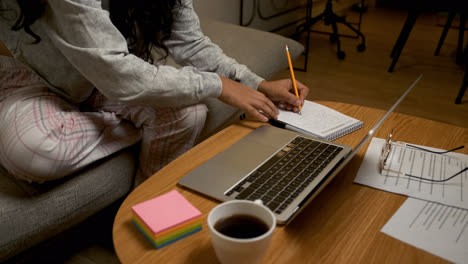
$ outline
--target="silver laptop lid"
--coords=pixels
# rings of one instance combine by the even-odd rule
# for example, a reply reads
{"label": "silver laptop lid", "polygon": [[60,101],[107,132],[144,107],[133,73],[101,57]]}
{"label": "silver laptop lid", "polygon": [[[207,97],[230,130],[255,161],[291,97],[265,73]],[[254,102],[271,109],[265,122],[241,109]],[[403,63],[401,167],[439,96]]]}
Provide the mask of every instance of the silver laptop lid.
{"label": "silver laptop lid", "polygon": [[357,151],[359,151],[362,146],[375,134],[375,132],[380,126],[394,110],[407,95],[412,89],[419,81],[422,78],[423,74],[421,74],[413,83],[400,97],[391,107],[385,114],[374,126],[361,141],[353,150],[348,156],[346,159],[350,159],[355,155]]}

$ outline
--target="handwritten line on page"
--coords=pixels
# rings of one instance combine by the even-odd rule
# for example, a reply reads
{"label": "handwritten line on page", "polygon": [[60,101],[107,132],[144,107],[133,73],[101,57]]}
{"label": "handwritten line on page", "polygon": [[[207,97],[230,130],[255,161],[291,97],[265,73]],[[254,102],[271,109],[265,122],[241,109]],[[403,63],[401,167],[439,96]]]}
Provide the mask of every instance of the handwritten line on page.
{"label": "handwritten line on page", "polygon": [[[400,173],[405,173],[431,179],[444,179],[454,174],[464,168],[468,165],[468,156],[461,153],[435,154],[405,146],[399,146],[395,145],[387,163],[391,171],[384,171],[380,173],[378,166],[382,147],[385,141],[384,139],[376,138],[373,137],[354,182],[376,188],[417,198],[462,208],[468,209],[468,176],[468,172],[464,172],[460,175],[446,182],[437,183],[406,177]],[[438,149],[424,147],[431,150],[438,150]]]}
{"label": "handwritten line on page", "polygon": [[323,105],[305,100],[302,109],[302,115],[289,111],[281,110],[278,116],[278,120],[299,129],[300,132],[321,138],[332,140],[351,132],[363,126],[362,121],[356,119],[341,113],[333,109],[327,107]]}
{"label": "handwritten line on page", "polygon": [[408,198],[405,202],[380,231],[404,242],[429,252],[450,261],[457,263],[468,263],[468,223],[468,210],[413,198]]}

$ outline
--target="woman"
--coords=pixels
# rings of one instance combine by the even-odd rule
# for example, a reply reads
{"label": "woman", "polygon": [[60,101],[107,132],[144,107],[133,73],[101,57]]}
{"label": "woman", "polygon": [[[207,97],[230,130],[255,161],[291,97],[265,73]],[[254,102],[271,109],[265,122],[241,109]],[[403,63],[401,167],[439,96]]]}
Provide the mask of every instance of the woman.
{"label": "woman", "polygon": [[[141,141],[139,160],[138,181],[142,181],[203,139],[235,120],[243,112],[255,120],[267,122],[266,116],[275,118],[278,112],[275,103],[295,112],[307,94],[309,89],[298,82],[300,100],[291,93],[291,80],[266,81],[224,54],[219,47],[202,34],[191,0],[111,0],[106,11],[107,3],[93,0],[0,0],[0,39],[15,58],[0,56],[0,163],[12,174],[21,179],[40,182],[63,177],[117,151]],[[182,67],[178,69],[163,64],[168,54]]]}

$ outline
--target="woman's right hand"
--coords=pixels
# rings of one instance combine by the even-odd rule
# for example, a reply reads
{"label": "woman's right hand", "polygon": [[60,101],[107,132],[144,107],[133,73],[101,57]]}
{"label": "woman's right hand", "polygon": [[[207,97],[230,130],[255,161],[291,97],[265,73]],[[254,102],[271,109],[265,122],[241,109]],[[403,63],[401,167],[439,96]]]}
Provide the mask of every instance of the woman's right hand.
{"label": "woman's right hand", "polygon": [[[263,122],[268,122],[268,118],[265,116],[276,119],[279,112],[273,102],[269,99],[262,93],[249,87],[224,77],[220,76],[222,83],[222,91],[219,99],[225,103],[235,107],[244,111],[247,115],[256,120]],[[263,112],[264,114],[260,113],[259,111]]]}

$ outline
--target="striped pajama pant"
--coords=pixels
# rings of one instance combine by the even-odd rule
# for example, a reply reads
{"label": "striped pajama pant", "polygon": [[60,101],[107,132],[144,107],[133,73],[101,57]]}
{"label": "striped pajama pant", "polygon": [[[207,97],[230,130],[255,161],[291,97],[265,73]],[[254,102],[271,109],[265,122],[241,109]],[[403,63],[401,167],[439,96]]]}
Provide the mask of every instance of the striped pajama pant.
{"label": "striped pajama pant", "polygon": [[[140,141],[139,166],[137,176],[137,184],[152,175],[161,168],[195,145],[197,141],[228,125],[239,116],[238,110],[216,101],[180,108],[158,108],[131,106],[109,100],[96,90],[87,100],[79,104],[70,103],[48,89],[37,75],[12,58],[0,56],[0,163],[10,173],[22,180],[40,182],[61,178],[81,169],[90,164]],[[208,108],[210,104],[221,109],[209,110],[218,116],[207,116]]]}

